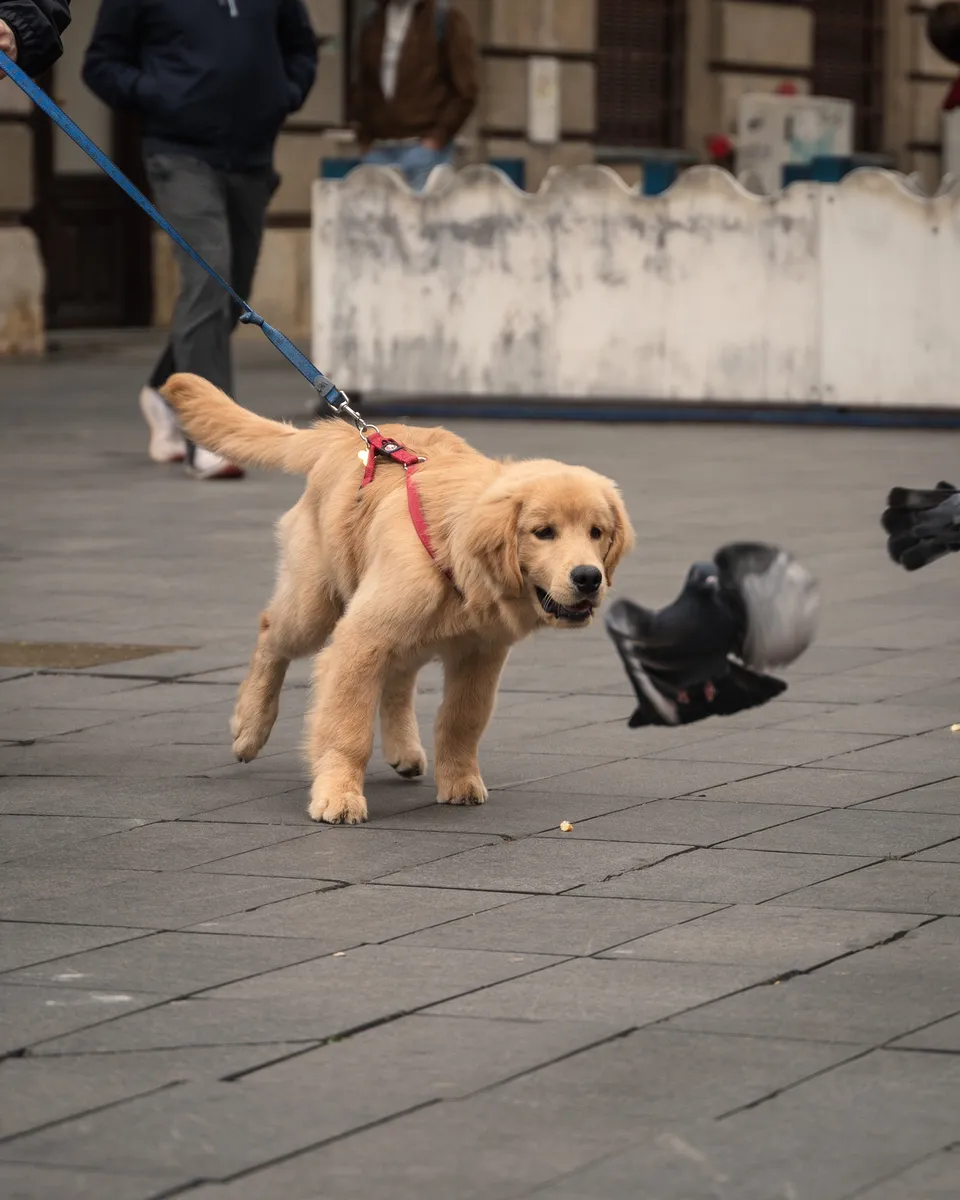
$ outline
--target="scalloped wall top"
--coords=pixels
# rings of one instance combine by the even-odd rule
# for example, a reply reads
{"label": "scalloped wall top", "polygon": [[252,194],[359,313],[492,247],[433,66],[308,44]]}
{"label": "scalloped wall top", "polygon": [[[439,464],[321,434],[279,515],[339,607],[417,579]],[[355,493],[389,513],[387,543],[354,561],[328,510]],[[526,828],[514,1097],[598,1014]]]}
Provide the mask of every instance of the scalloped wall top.
{"label": "scalloped wall top", "polygon": [[342,179],[317,181],[324,187],[367,192],[378,190],[402,192],[427,199],[459,190],[501,188],[508,194],[526,199],[581,191],[608,192],[652,203],[660,202],[672,193],[703,192],[723,192],[762,204],[768,203],[795,189],[813,186],[876,192],[881,191],[922,204],[954,197],[960,192],[960,176],[944,176],[937,192],[930,196],[921,191],[914,177],[895,171],[872,167],[857,168],[848,174],[837,184],[821,184],[799,181],[772,195],[759,195],[748,190],[728,170],[712,165],[699,165],[683,170],[665,191],[655,196],[644,195],[639,187],[628,185],[614,168],[597,163],[567,168],[556,166],[550,168],[536,191],[522,191],[501,169],[486,163],[469,165],[457,171],[447,167],[438,168],[431,176],[423,192],[414,192],[399,171],[392,167],[361,165]]}

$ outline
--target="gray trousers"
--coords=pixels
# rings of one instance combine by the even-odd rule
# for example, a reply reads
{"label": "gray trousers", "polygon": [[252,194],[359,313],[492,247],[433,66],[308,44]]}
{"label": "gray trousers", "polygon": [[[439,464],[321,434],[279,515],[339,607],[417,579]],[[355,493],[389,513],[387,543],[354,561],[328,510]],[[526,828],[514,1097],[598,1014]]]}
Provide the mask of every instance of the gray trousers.
{"label": "gray trousers", "polygon": [[[159,154],[146,157],[146,168],[156,207],[197,251],[245,300],[249,298],[261,242],[266,210],[280,179],[271,168],[248,172],[222,172],[198,159],[185,155]],[[172,318],[169,341],[150,379],[150,386],[158,388],[175,372],[198,373],[232,396],[234,386],[229,338],[239,319],[240,309],[214,280],[178,247],[176,252],[180,275],[180,290]]]}

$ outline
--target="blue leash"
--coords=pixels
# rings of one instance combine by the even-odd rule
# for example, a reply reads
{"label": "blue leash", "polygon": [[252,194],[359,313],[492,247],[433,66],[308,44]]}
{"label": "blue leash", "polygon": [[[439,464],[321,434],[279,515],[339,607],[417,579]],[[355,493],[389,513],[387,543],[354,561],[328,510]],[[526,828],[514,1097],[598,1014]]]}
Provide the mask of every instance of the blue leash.
{"label": "blue leash", "polygon": [[195,250],[144,195],[36,83],[4,53],[0,50],[0,69],[45,113],[195,262],[215,280],[241,309],[240,322],[258,326],[273,344],[319,394],[323,401],[339,415],[351,418],[361,431],[368,426],[349,405],[348,398],[282,333],[265,321]]}

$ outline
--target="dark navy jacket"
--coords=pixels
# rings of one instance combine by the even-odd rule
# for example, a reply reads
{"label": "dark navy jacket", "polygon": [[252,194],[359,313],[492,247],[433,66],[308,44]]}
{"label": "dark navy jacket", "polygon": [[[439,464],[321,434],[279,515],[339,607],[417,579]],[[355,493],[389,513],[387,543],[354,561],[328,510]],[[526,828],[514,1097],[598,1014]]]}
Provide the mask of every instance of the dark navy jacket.
{"label": "dark navy jacket", "polygon": [[0,0],[0,20],[4,20],[12,29],[17,40],[17,63],[29,76],[37,76],[47,70],[62,54],[60,35],[70,23],[69,0]]}
{"label": "dark navy jacket", "polygon": [[317,55],[316,38],[301,0],[103,0],[84,64],[83,77],[88,87],[111,107],[140,112],[144,153],[190,154],[222,170],[246,170],[270,166],[276,137],[286,116],[301,107],[315,79]]}

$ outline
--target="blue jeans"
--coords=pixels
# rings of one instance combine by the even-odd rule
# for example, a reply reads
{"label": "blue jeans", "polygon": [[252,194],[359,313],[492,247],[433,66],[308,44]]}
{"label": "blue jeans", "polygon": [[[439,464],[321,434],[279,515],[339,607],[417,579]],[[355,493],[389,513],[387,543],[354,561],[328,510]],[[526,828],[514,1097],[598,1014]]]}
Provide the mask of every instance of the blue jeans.
{"label": "blue jeans", "polygon": [[452,145],[440,150],[434,150],[419,144],[409,144],[383,143],[372,148],[363,158],[363,164],[396,167],[402,172],[410,187],[416,191],[422,191],[431,172],[435,167],[450,163],[452,159]]}

